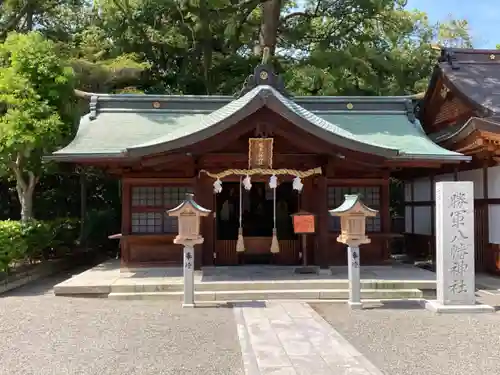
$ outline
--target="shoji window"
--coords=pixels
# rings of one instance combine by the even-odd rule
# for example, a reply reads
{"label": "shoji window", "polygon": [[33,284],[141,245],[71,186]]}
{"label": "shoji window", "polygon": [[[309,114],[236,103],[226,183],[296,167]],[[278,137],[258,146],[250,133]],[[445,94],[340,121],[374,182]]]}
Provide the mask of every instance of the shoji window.
{"label": "shoji window", "polygon": [[191,188],[184,186],[133,186],[131,194],[131,215],[132,233],[177,233],[178,229],[177,218],[168,216],[166,211],[175,207],[183,201]]}

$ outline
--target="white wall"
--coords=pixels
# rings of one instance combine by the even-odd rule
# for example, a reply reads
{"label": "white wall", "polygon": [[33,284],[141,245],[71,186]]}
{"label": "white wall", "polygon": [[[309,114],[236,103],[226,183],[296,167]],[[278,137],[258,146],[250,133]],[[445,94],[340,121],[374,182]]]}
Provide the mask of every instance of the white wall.
{"label": "white wall", "polygon": [[404,192],[405,202],[411,202],[412,200],[412,183],[410,182],[404,182]]}
{"label": "white wall", "polygon": [[488,168],[488,198],[500,198],[500,166],[494,166],[496,167],[492,167]]}
{"label": "white wall", "polygon": [[500,244],[500,205],[492,205],[490,204],[488,208],[489,230],[489,242],[495,244]]}
{"label": "white wall", "polygon": [[431,235],[432,233],[432,225],[431,227],[432,222],[431,218],[432,212],[432,206],[414,206],[414,217],[415,221],[414,226],[414,234]]}
{"label": "white wall", "polygon": [[474,199],[484,199],[483,182],[483,169],[474,169],[476,170],[464,171],[460,171],[458,174],[458,181],[473,181],[474,185]]}
{"label": "white wall", "polygon": [[413,201],[416,202],[426,202],[431,201],[431,179],[429,178],[419,178],[421,179],[416,179],[413,181],[414,185],[413,190]]}
{"label": "white wall", "polygon": [[411,233],[413,232],[412,223],[412,207],[410,206],[406,206],[405,209],[405,232],[407,233]]}

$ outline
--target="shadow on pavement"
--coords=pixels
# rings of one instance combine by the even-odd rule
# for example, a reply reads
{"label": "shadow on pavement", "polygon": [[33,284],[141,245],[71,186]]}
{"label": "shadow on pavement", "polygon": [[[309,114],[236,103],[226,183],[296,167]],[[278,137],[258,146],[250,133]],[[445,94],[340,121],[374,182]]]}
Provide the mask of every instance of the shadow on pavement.
{"label": "shadow on pavement", "polygon": [[379,303],[369,304],[364,304],[364,310],[419,310],[424,309],[420,301],[414,300],[397,300],[393,301],[384,301]]}
{"label": "shadow on pavement", "polygon": [[0,298],[15,297],[23,297],[38,296],[48,294],[53,295],[52,289],[53,291],[54,286],[92,267],[92,265],[85,265],[87,266],[82,266],[53,275],[38,279],[20,287],[9,291],[2,294],[0,294]]}

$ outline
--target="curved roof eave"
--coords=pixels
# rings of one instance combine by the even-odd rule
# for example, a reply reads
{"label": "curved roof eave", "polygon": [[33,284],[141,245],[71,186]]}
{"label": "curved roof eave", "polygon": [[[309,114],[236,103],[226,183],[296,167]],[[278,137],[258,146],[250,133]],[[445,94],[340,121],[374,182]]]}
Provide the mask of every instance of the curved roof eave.
{"label": "curved roof eave", "polygon": [[355,151],[374,154],[386,157],[393,157],[399,155],[399,150],[387,148],[356,140],[354,135],[343,129],[320,118],[282,95],[272,87],[260,85],[246,94],[209,115],[200,128],[175,138],[175,134],[170,134],[145,144],[141,144],[127,148],[124,152],[131,156],[141,156],[168,151],[191,145],[218,134],[231,127],[258,110],[266,106],[291,122],[298,127],[317,137],[324,139],[333,144]]}

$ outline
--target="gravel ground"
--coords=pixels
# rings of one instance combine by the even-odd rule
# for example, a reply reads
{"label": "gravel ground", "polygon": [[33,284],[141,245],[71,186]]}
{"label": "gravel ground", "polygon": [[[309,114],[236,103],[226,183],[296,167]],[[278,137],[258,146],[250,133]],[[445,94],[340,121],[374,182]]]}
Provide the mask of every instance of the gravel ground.
{"label": "gravel ground", "polygon": [[[417,304],[408,303],[395,303],[375,306],[371,309],[360,311],[351,311],[345,304],[312,304],[312,307],[354,346],[385,374],[390,375],[487,375],[500,374],[500,312],[493,314],[436,315],[420,308]],[[490,297],[488,301],[491,305],[494,301]]]}
{"label": "gravel ground", "polygon": [[210,308],[182,309],[179,303],[170,303],[163,301],[115,301],[103,299],[53,297],[52,286],[66,278],[60,276],[46,279],[0,297],[0,374],[17,375],[60,375],[71,374],[94,375],[120,374],[135,375],[189,374],[202,375],[243,375],[243,367],[237,333],[232,310],[228,308]]}

